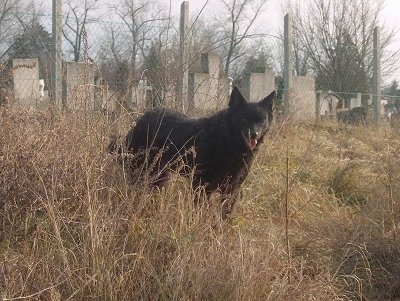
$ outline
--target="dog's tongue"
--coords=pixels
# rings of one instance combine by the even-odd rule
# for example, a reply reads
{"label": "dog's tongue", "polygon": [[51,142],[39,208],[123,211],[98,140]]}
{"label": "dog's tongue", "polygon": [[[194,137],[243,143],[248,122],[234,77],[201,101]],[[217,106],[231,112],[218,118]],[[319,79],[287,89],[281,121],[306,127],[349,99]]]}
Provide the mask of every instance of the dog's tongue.
{"label": "dog's tongue", "polygon": [[257,143],[257,139],[250,139],[250,145],[252,149],[256,147]]}

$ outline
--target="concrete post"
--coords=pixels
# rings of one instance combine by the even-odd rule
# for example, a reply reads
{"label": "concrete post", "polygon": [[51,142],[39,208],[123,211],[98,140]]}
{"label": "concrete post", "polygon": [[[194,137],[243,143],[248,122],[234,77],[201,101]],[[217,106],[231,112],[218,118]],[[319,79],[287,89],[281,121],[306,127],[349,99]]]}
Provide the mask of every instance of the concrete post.
{"label": "concrete post", "polygon": [[52,37],[53,41],[52,58],[52,72],[51,81],[52,101],[53,105],[58,109],[62,109],[63,105],[62,100],[62,55],[61,51],[62,41],[61,39],[62,35],[62,0],[52,0]]}
{"label": "concrete post", "polygon": [[180,40],[179,63],[179,78],[177,90],[177,105],[180,105],[183,112],[187,111],[188,103],[187,105],[188,97],[188,76],[189,72],[188,55],[189,41],[188,37],[189,31],[189,1],[183,1],[181,5],[180,26]]}
{"label": "concrete post", "polygon": [[381,51],[380,30],[378,26],[374,27],[373,46],[373,78],[372,89],[374,109],[374,113],[375,121],[378,125],[379,121],[380,123],[381,111],[381,67],[380,65]]}
{"label": "concrete post", "polygon": [[284,92],[284,116],[288,116],[290,112],[290,93],[292,86],[292,41],[292,17],[289,12],[284,18],[284,83],[285,87]]}

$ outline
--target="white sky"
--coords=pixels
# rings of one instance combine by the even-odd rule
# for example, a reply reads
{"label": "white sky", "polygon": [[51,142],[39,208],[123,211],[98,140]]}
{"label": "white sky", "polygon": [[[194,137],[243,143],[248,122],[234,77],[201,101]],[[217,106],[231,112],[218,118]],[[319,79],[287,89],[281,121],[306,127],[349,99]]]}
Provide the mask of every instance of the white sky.
{"label": "white sky", "polygon": [[[292,0],[267,0],[266,11],[259,22],[266,25],[262,28],[270,34],[278,35],[280,30],[282,30],[283,26],[282,5]],[[394,43],[386,49],[394,51],[400,49],[400,0],[385,0],[385,6],[383,12],[383,20],[386,25],[396,28],[398,32]],[[188,0],[189,4],[190,14],[197,12],[207,3],[203,14],[210,14],[215,13],[215,9],[217,0]],[[171,4],[172,15],[178,16],[180,12],[180,7],[183,0],[148,0],[151,1],[159,1],[164,3],[167,8]],[[35,1],[43,3],[50,13],[52,0],[33,0]],[[109,1],[102,1],[98,1],[107,3]]]}
{"label": "white sky", "polygon": [[[264,20],[259,20],[267,26],[268,33],[278,35],[279,31],[283,29],[282,5],[288,2],[288,0],[267,0],[266,11],[264,14]],[[394,27],[397,31],[395,42],[387,48],[390,51],[394,51],[400,49],[400,0],[386,0],[383,12],[383,22],[390,27]],[[212,11],[215,6],[216,0],[189,0],[189,8],[191,12],[199,11],[203,7],[205,3],[208,3],[206,7],[206,13]],[[171,2],[173,13],[178,15],[180,11],[180,6],[183,0],[162,0],[167,3]]]}

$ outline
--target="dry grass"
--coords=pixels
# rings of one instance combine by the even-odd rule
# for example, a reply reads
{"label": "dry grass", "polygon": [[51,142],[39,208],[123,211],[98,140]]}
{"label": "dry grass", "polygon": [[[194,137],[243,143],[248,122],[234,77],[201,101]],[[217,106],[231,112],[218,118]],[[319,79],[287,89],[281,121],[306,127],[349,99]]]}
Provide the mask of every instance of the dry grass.
{"label": "dry grass", "polygon": [[[65,114],[14,112],[2,110],[0,120],[0,200],[2,221],[0,231],[0,289],[4,300],[293,300],[393,300],[400,297],[400,264],[399,221],[400,171],[399,137],[390,130],[341,126],[325,123],[315,125],[287,123],[275,126],[242,189],[242,198],[229,222],[221,222],[212,209],[195,210],[192,204],[193,192],[185,179],[178,178],[162,191],[150,191],[127,184],[127,179],[113,156],[106,153],[110,128],[102,118]],[[285,214],[286,194],[288,202],[288,218]]]}

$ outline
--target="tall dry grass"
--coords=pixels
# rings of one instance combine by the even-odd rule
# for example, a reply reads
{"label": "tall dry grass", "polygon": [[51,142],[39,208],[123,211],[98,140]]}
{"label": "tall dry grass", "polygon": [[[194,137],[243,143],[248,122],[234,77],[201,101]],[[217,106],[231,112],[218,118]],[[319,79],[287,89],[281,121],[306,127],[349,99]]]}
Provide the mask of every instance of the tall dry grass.
{"label": "tall dry grass", "polygon": [[263,146],[249,177],[243,185],[242,195],[229,222],[222,222],[213,208],[193,208],[193,193],[187,180],[177,177],[162,191],[151,191],[143,185],[132,186],[114,157],[106,152],[110,127],[102,117],[79,116],[67,112],[59,115],[49,112],[38,113],[14,112],[2,109],[0,123],[0,200],[1,204],[0,283],[3,300],[306,300],[393,300],[400,297],[399,228],[399,140],[397,134],[388,129],[386,134],[380,129],[342,126],[328,123],[313,124],[278,123]]}

